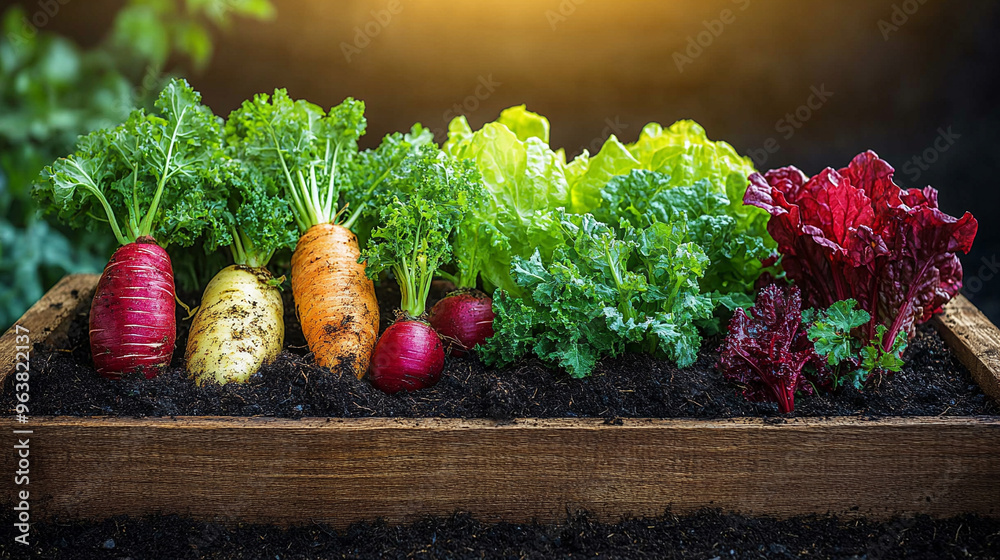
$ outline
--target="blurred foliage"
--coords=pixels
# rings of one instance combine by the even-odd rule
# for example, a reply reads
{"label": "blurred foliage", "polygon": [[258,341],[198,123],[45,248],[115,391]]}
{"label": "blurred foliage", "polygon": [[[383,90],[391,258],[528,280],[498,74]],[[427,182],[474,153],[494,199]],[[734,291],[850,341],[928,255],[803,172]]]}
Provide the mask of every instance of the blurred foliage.
{"label": "blurred foliage", "polygon": [[38,29],[33,22],[43,25],[57,15],[39,11],[30,15],[17,5],[4,12],[0,29],[0,329],[6,329],[62,275],[77,272],[100,272],[115,246],[114,236],[69,230],[40,216],[30,196],[30,186],[44,165],[71,152],[78,136],[122,122],[134,107],[150,107],[157,93],[174,72],[204,70],[212,54],[211,28],[229,29],[234,17],[271,19],[275,11],[269,0],[129,0],[117,15],[106,37],[94,49],[84,50],[65,37]]}

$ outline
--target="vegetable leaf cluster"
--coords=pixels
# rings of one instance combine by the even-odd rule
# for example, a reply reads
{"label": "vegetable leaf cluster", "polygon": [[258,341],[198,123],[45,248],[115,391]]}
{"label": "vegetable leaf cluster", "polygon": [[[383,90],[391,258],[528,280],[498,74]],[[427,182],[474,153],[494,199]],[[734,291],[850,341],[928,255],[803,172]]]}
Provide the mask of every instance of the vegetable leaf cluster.
{"label": "vegetable leaf cluster", "polygon": [[440,266],[452,260],[452,251],[449,238],[462,221],[466,210],[473,199],[483,196],[481,178],[472,162],[455,160],[447,157],[436,148],[429,148],[407,158],[392,175],[391,188],[384,191],[378,199],[379,221],[362,256],[366,263],[366,274],[374,280],[384,270],[391,269],[401,289],[401,309],[413,318],[423,314],[432,279]]}
{"label": "vegetable leaf cluster", "polygon": [[216,174],[213,178],[227,194],[227,199],[207,202],[216,205],[211,228],[206,231],[205,250],[210,253],[221,247],[229,247],[235,264],[264,268],[278,249],[294,249],[298,237],[289,203],[280,195],[281,188],[254,168],[234,159],[220,158],[214,170]]}
{"label": "vegetable leaf cluster", "polygon": [[359,247],[364,248],[371,232],[378,219],[379,209],[373,202],[383,196],[385,191],[390,188],[392,175],[408,157],[433,144],[433,133],[417,123],[406,133],[396,132],[385,136],[377,148],[360,151],[350,163],[350,167],[348,171],[351,188],[345,193],[345,204],[350,216],[345,222],[353,224],[352,230],[358,237]]}
{"label": "vegetable leaf cluster", "polygon": [[573,215],[562,212],[557,215],[567,244],[556,249],[548,265],[537,250],[530,258],[513,257],[513,274],[526,295],[520,299],[500,290],[494,296],[495,334],[480,351],[487,363],[506,365],[528,354],[564,368],[574,377],[585,377],[592,372],[599,358],[619,355],[629,347],[665,356],[683,367],[695,362],[701,338],[694,321],[712,316],[711,298],[700,293],[698,282],[708,264],[708,259],[697,245],[689,242],[683,226],[655,223],[639,230],[624,220],[617,231],[597,221],[590,215]]}
{"label": "vegetable leaf cluster", "polygon": [[192,244],[210,219],[211,206],[203,202],[217,199],[204,171],[221,148],[221,122],[200,101],[200,96],[184,80],[172,80],[161,93],[151,114],[139,109],[132,112],[125,123],[114,128],[96,131],[80,139],[75,153],[45,168],[33,192],[44,209],[56,213],[63,222],[73,227],[93,227],[100,222],[108,223],[118,242],[123,245],[145,236],[153,236],[163,247],[173,242],[183,246]]}
{"label": "vegetable leaf cluster", "polygon": [[366,129],[363,102],[349,98],[327,111],[304,100],[292,100],[284,89],[277,89],[273,95],[259,94],[244,103],[228,117],[225,128],[227,141],[236,157],[255,167],[261,174],[281,184],[300,231],[304,232],[314,225],[335,222],[342,212],[341,193],[351,187],[348,170],[358,151],[357,142]]}
{"label": "vegetable leaf cluster", "polygon": [[[529,258],[537,249],[544,260],[548,260],[555,249],[563,243],[561,226],[554,210],[568,206],[568,186],[565,174],[565,159],[563,154],[552,151],[547,142],[547,121],[519,106],[502,112],[500,121],[486,124],[482,129],[473,132],[464,117],[455,118],[449,126],[449,139],[443,147],[444,151],[455,158],[473,160],[482,177],[487,194],[486,203],[471,209],[469,220],[454,241],[454,252],[462,266],[459,279],[460,286],[473,287],[480,275],[488,292],[498,287],[517,296],[524,294],[524,288],[515,281],[510,272],[514,257]],[[504,123],[514,126],[516,133]]]}
{"label": "vegetable leaf cluster", "polygon": [[853,333],[871,320],[867,311],[855,309],[857,302],[851,299],[836,302],[828,309],[816,312],[810,309],[803,312],[803,323],[807,326],[808,337],[814,344],[818,354],[827,358],[827,362],[833,369],[833,389],[849,384],[856,389],[861,389],[872,373],[879,371],[899,372],[903,364],[901,357],[907,342],[906,334],[901,331],[888,350],[883,350],[883,338],[887,329],[884,325],[877,325],[875,339],[863,345]]}
{"label": "vegetable leaf cluster", "polygon": [[729,294],[745,294],[753,291],[753,285],[763,268],[762,262],[774,247],[766,231],[767,214],[758,209],[742,205],[748,176],[755,171],[749,159],[738,154],[732,146],[724,142],[710,140],[702,127],[692,121],[680,121],[667,128],[653,122],[644,127],[635,144],[625,145],[612,135],[597,154],[591,157],[585,152],[568,165],[570,199],[569,210],[579,213],[590,212],[610,224],[616,223],[619,216],[634,221],[656,218],[661,221],[680,219],[683,211],[695,239],[713,262],[701,283],[705,290]]}
{"label": "vegetable leaf cluster", "polygon": [[[810,179],[794,166],[752,175],[744,202],[770,212],[768,228],[782,254],[781,265],[789,278],[801,287],[807,304],[824,309],[841,300],[853,299],[871,318],[859,331],[862,343],[881,337],[883,353],[891,353],[901,332],[907,337],[918,323],[927,320],[961,289],[962,268],[956,252],[969,252],[979,224],[969,212],[957,219],[938,209],[937,191],[932,188],[903,190],[893,182],[894,169],[870,150],[855,157],[846,168],[835,170],[829,167]],[[879,337],[879,324],[887,330]]]}
{"label": "vegetable leaf cluster", "polygon": [[814,386],[826,388],[830,385],[830,371],[826,361],[817,353],[802,321],[801,294],[796,286],[784,287],[772,283],[760,291],[754,305],[747,311],[738,308],[729,324],[729,331],[720,349],[718,368],[726,378],[740,385],[747,400],[776,402],[782,414],[793,411],[796,391],[811,395]]}

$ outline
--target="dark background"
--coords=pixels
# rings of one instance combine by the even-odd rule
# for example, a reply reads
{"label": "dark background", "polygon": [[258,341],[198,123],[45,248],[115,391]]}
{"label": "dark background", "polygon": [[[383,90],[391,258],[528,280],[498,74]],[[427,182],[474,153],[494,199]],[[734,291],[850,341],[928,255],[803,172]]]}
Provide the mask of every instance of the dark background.
{"label": "dark background", "polygon": [[[208,69],[188,78],[218,114],[225,115],[251,94],[286,86],[291,94],[328,107],[349,95],[367,101],[369,125],[368,147],[388,132],[408,128],[415,120],[442,131],[448,123],[444,114],[458,102],[474,127],[494,119],[502,108],[522,103],[551,119],[553,147],[564,147],[570,157],[612,132],[625,142],[635,141],[644,123],[693,118],[704,126],[712,139],[724,139],[754,158],[760,170],[792,164],[811,174],[826,166],[843,167],[856,153],[872,148],[897,168],[897,183],[904,187],[936,186],[943,209],[955,216],[969,209],[981,222],[973,252],[965,258],[967,296],[1000,323],[1000,272],[983,266],[1000,258],[1000,225],[995,215],[1000,206],[997,93],[1000,55],[1000,6],[995,2],[894,1],[678,0],[669,2],[552,0],[465,1],[459,0],[274,0],[278,16],[271,22],[238,21],[229,33],[216,36],[216,52]],[[89,46],[100,40],[121,2],[113,0],[69,0],[49,27]],[[825,102],[813,96],[813,109],[805,109],[814,88],[833,93]],[[699,37],[706,46],[686,50]],[[785,118],[799,110],[796,126]],[[492,92],[480,86],[481,81],[493,82]],[[773,153],[762,152],[770,138]],[[30,11],[38,2],[22,2]]]}

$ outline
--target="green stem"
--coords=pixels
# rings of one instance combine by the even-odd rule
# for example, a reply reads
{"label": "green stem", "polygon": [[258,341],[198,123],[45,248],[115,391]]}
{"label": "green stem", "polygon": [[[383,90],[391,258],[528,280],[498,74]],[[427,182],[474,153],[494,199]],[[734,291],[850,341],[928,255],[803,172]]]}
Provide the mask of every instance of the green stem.
{"label": "green stem", "polygon": [[130,213],[130,222],[134,223],[134,222],[138,217],[140,213],[138,198],[138,191],[137,187],[138,181],[138,172],[136,166],[133,169],[133,185],[132,192],[133,196],[132,205],[132,210]]}
{"label": "green stem", "polygon": [[467,266],[463,267],[459,266],[459,278],[454,282],[459,289],[464,288],[475,289],[479,273],[478,250],[480,241],[479,238],[479,228],[475,228],[475,234],[472,240],[471,247],[471,255],[467,260]]}
{"label": "green stem", "polygon": [[309,187],[311,199],[311,204],[313,212],[317,219],[324,215],[323,208],[319,191],[319,187],[315,171],[315,166],[310,165],[309,170]]}
{"label": "green stem", "polygon": [[330,176],[326,194],[326,201],[322,208],[323,214],[329,221],[335,221],[335,209],[337,202],[336,198],[335,183],[337,164],[338,163],[341,144],[337,144],[333,156],[333,161],[329,164]]}
{"label": "green stem", "polygon": [[158,207],[166,182],[172,175],[169,171],[173,150],[180,127],[188,107],[184,107],[179,114],[173,131],[171,137],[164,163],[163,171],[159,180],[154,198],[144,218],[140,223],[138,234],[142,236],[150,235],[152,231],[152,223]]}
{"label": "green stem", "polygon": [[436,271],[436,275],[446,280],[455,284],[456,288],[464,287],[460,285],[460,278],[453,275],[443,270]]}
{"label": "green stem", "polygon": [[271,138],[281,164],[282,170],[286,180],[286,190],[292,198],[293,214],[297,225],[302,233],[306,232],[312,224],[308,222],[308,213],[301,200],[298,194],[297,188],[288,168],[278,141],[273,128],[269,121],[267,124],[267,131]]}
{"label": "green stem", "polygon": [[[104,209],[116,239],[120,245],[127,245],[131,240],[126,239],[119,228],[116,217],[107,200],[97,185],[91,181],[79,184],[92,193],[100,202]],[[72,165],[76,166],[83,176],[89,179],[90,177],[79,165],[75,159],[71,158],[67,161]]]}
{"label": "green stem", "polygon": [[246,265],[256,268],[261,268],[266,266],[274,251],[261,252],[252,240],[241,230],[239,230],[239,236],[242,241],[246,258]]}
{"label": "green stem", "polygon": [[352,212],[348,219],[341,224],[341,225],[347,229],[352,230],[353,226],[357,220],[361,216],[363,209],[366,207],[367,203],[362,203],[359,207]]}
{"label": "green stem", "polygon": [[[311,190],[309,183],[305,178],[301,170],[297,170],[297,175],[299,182],[300,195],[304,203],[303,205],[306,211],[306,219],[310,226],[322,223],[316,211],[315,201],[311,199]],[[313,174],[313,185],[315,185],[315,177]]]}
{"label": "green stem", "polygon": [[433,274],[427,270],[427,266],[425,262],[424,268],[421,272],[420,280],[421,282],[418,291],[418,299],[416,307],[417,312],[417,316],[421,315],[425,312],[427,298],[428,298],[431,285],[433,278]]}
{"label": "green stem", "polygon": [[235,264],[241,265],[245,265],[247,259],[246,252],[241,239],[240,232],[233,226],[229,226],[230,231],[233,241],[230,246],[233,252]]}
{"label": "green stem", "polygon": [[619,309],[627,318],[631,319],[635,317],[633,307],[627,304],[628,299],[622,287],[623,282],[617,267],[610,254],[610,248],[606,241],[604,244],[605,255],[614,280],[615,281],[619,299]]}
{"label": "green stem", "polygon": [[[351,229],[368,205],[368,201],[367,200],[360,203],[357,207],[351,214],[348,219],[341,224],[344,228]],[[396,166],[393,166],[386,170],[380,177],[376,179],[368,189],[366,193],[366,198],[369,198],[380,183],[384,180],[394,171]]]}
{"label": "green stem", "polygon": [[422,312],[422,306],[418,306],[414,296],[416,291],[413,281],[411,272],[406,262],[402,262],[399,266],[394,266],[393,270],[400,288],[401,296],[401,303],[400,308],[412,317],[418,317]]}

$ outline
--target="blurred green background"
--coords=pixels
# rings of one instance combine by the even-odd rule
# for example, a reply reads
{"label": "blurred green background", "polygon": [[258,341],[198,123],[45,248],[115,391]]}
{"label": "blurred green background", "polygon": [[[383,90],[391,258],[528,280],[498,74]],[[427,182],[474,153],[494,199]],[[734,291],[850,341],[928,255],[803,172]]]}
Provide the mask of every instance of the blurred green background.
{"label": "blurred green background", "polygon": [[[644,124],[692,118],[704,125],[711,138],[729,141],[763,170],[793,164],[812,174],[827,166],[841,167],[862,150],[873,149],[897,168],[896,181],[903,187],[938,187],[942,209],[956,216],[969,209],[980,219],[980,231],[971,254],[964,257],[967,295],[996,322],[1000,321],[1000,223],[990,218],[1000,207],[1000,159],[996,156],[1000,123],[1000,3],[990,1],[848,0],[676,0],[669,2],[578,0],[270,0],[32,0],[0,3],[0,12],[16,4],[23,12],[7,19],[0,41],[0,279],[0,326],[5,326],[66,271],[100,270],[112,250],[106,239],[64,230],[35,216],[25,189],[42,165],[69,151],[77,134],[120,121],[131,107],[147,105],[167,75],[184,75],[222,117],[254,93],[286,86],[292,95],[329,107],[349,95],[366,101],[370,131],[361,144],[372,147],[382,135],[421,121],[443,139],[448,119],[464,113],[474,127],[495,119],[502,108],[523,103],[551,119],[553,147],[564,147],[570,157],[614,134],[627,143],[635,140]],[[25,19],[38,34],[25,33]],[[177,270],[181,280],[193,271]]]}
{"label": "blurred green background", "polygon": [[71,231],[40,216],[30,196],[30,186],[42,167],[71,152],[77,137],[90,131],[120,124],[134,107],[149,107],[170,74],[203,72],[213,53],[213,32],[230,28],[234,16],[266,20],[274,16],[274,7],[266,0],[188,0],[184,5],[170,0],[131,0],[111,10],[112,18],[99,40],[84,47],[48,27],[57,20],[72,18],[67,0],[49,0],[8,7],[2,14],[0,48],[0,217],[0,328],[5,329],[63,275],[73,272],[100,272],[114,248],[114,237],[86,231]]}

